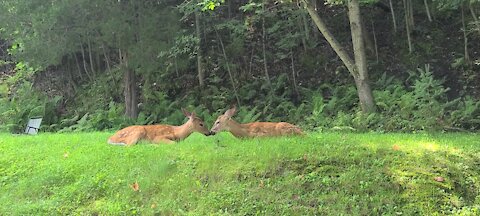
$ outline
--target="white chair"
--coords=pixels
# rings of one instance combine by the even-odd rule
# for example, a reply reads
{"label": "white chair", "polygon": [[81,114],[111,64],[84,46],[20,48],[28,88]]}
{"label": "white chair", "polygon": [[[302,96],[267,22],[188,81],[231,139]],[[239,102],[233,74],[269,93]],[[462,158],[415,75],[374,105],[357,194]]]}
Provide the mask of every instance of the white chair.
{"label": "white chair", "polygon": [[25,134],[29,134],[33,135],[37,134],[40,127],[42,121],[42,117],[33,117],[35,118],[30,118],[25,129]]}

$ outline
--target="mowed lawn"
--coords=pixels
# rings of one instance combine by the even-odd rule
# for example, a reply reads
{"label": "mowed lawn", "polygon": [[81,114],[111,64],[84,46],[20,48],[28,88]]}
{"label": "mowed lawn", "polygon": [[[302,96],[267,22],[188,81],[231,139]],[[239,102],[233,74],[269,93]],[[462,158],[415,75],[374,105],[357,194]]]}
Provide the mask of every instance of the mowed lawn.
{"label": "mowed lawn", "polygon": [[48,133],[35,136],[0,134],[0,215],[62,215],[66,214],[103,215],[313,215],[442,215],[447,214],[480,215],[480,134],[365,134],[343,133],[311,133],[303,137],[239,140],[226,133],[208,137],[195,133],[184,141],[171,145],[154,145],[143,143],[130,147],[112,146],[105,143],[111,132],[58,134]]}

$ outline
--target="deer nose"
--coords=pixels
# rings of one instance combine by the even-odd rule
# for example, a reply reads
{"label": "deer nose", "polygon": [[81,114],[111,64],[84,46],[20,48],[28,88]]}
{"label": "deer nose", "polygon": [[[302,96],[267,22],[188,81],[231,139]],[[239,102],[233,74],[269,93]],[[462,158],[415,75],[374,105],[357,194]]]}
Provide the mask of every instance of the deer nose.
{"label": "deer nose", "polygon": [[216,133],[212,131],[208,131],[210,132],[206,135],[209,136],[217,134]]}

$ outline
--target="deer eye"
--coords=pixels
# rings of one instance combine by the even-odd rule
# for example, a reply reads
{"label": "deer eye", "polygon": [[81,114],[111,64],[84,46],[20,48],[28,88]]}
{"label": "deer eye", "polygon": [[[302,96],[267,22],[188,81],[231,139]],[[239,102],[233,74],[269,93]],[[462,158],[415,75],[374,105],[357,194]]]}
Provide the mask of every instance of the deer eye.
{"label": "deer eye", "polygon": [[202,123],[198,124],[202,127],[205,125]]}

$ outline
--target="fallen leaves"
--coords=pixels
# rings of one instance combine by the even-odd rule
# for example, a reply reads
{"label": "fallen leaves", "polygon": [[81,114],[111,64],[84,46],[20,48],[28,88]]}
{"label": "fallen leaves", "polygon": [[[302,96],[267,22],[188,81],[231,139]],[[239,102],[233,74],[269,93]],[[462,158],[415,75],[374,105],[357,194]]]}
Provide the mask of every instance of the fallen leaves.
{"label": "fallen leaves", "polygon": [[401,148],[397,145],[393,145],[392,148],[394,151],[399,151],[400,149]]}
{"label": "fallen leaves", "polygon": [[290,199],[295,200],[299,200],[300,198],[300,196],[295,194],[291,196],[293,197]]}
{"label": "fallen leaves", "polygon": [[264,181],[262,180],[260,180],[259,187],[262,188],[264,187]]}
{"label": "fallen leaves", "polygon": [[139,191],[139,185],[137,181],[130,185],[130,187],[131,187],[133,191]]}

